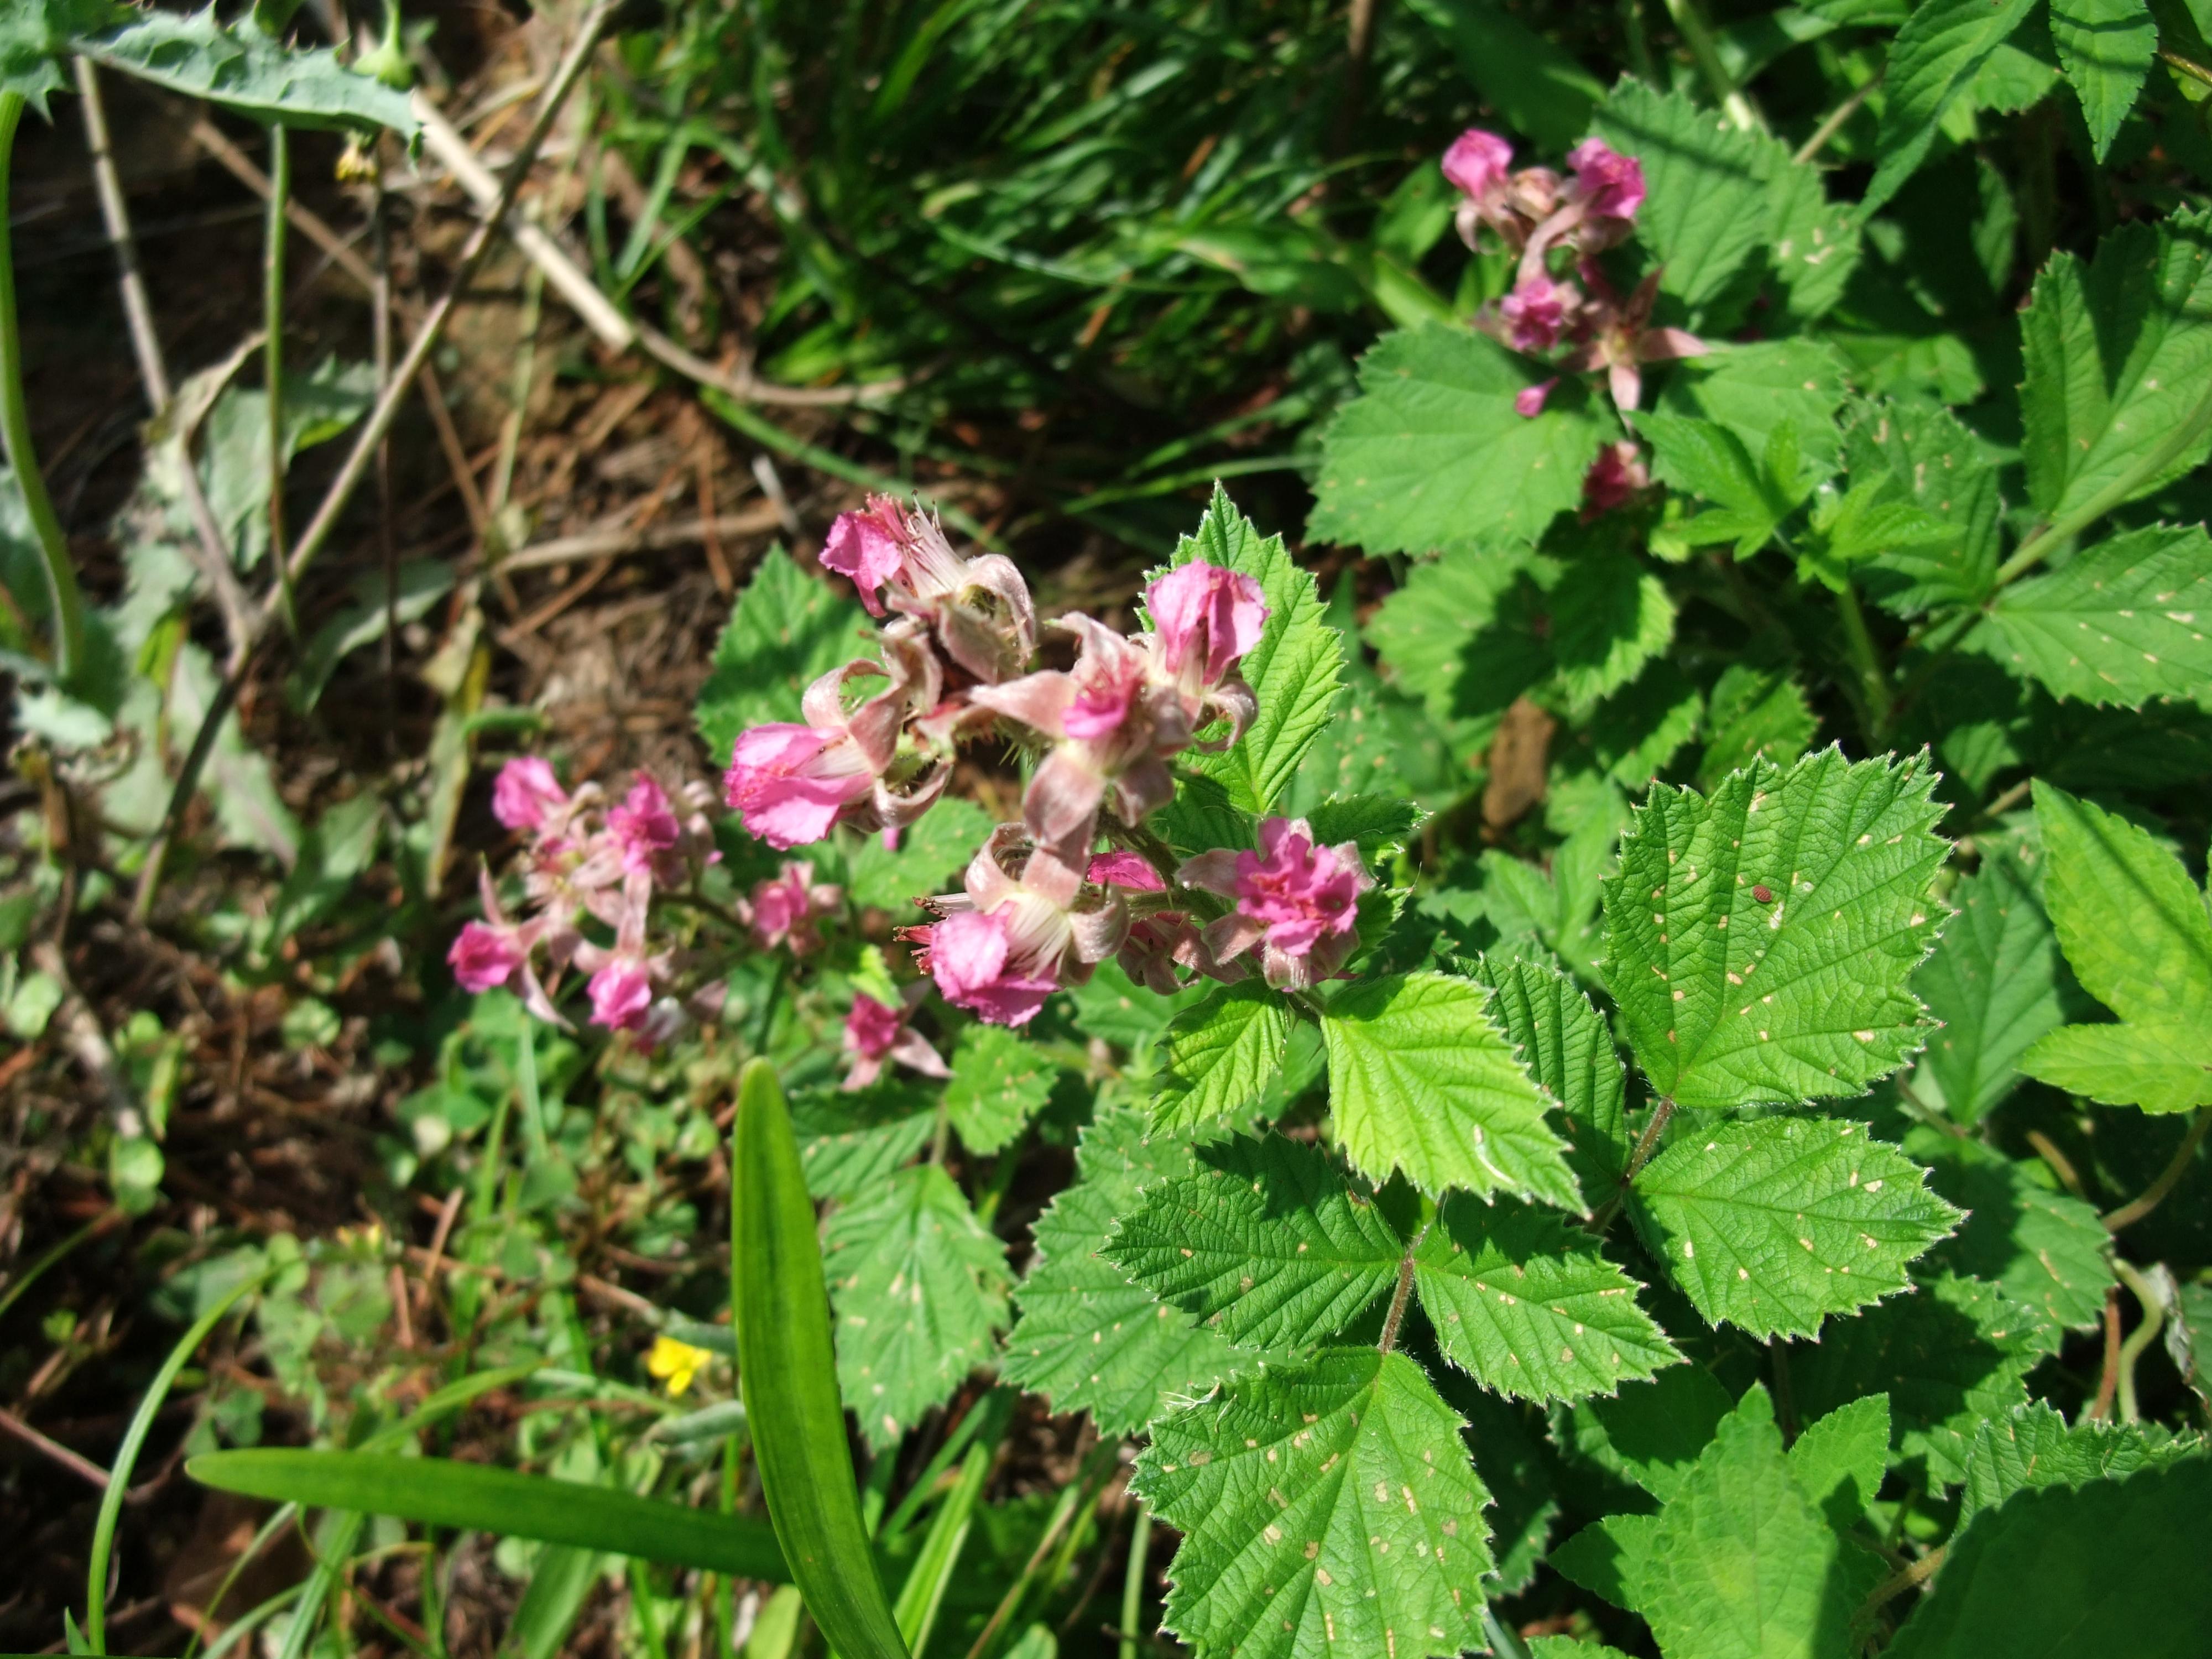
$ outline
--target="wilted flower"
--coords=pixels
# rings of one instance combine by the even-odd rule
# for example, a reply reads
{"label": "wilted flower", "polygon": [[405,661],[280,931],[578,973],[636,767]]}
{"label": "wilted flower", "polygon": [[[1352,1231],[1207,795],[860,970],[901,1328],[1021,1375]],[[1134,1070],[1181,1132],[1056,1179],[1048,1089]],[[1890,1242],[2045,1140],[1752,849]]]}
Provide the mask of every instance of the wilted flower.
{"label": "wilted flower", "polygon": [[1641,364],[1705,356],[1708,347],[1697,337],[1679,328],[1650,326],[1649,320],[1658,294],[1659,273],[1656,270],[1641,281],[1626,303],[1620,303],[1594,261],[1584,260],[1581,271],[1593,295],[1580,335],[1583,342],[1564,366],[1577,372],[1605,371],[1615,405],[1625,413],[1633,412],[1641,399]]}
{"label": "wilted flower", "polygon": [[616,943],[610,950],[586,939],[575,943],[573,958],[580,969],[590,975],[586,988],[592,1010],[592,1022],[616,1030],[641,1030],[645,1027],[657,985],[669,978],[672,962],[668,953],[647,954],[645,934],[653,879],[648,871],[638,871],[625,877],[615,915]]}
{"label": "wilted flower", "polygon": [[675,850],[681,837],[681,828],[665,792],[655,780],[640,772],[623,801],[606,811],[606,827],[620,854],[623,873],[655,869],[656,860]]}
{"label": "wilted flower", "polygon": [[1150,896],[1167,893],[1167,882],[1150,861],[1134,852],[1117,850],[1092,857],[1086,877],[1092,885],[1121,890],[1131,911],[1128,929],[1118,952],[1118,962],[1128,978],[1162,994],[1172,994],[1184,984],[1175,970],[1179,968],[1231,978],[1242,977],[1242,969],[1219,973],[1188,914]]}
{"label": "wilted flower", "polygon": [[1615,151],[1601,139],[1591,137],[1570,151],[1567,162],[1574,175],[1565,191],[1568,200],[1583,204],[1591,219],[1620,222],[1623,236],[1645,199],[1645,185],[1640,161]]}
{"label": "wilted flower", "polygon": [[805,955],[820,947],[821,939],[814,919],[833,914],[842,901],[842,888],[834,884],[813,883],[811,863],[787,860],[775,878],[756,884],[750,898],[739,906],[740,915],[749,922],[760,945],[768,950],[787,942],[795,955]]}
{"label": "wilted flower", "polygon": [[905,987],[896,1005],[886,1005],[865,994],[857,994],[843,1029],[842,1047],[854,1060],[841,1087],[848,1092],[860,1090],[877,1081],[886,1061],[896,1061],[929,1077],[948,1077],[949,1067],[926,1039],[906,1024],[912,1012],[928,992],[927,981],[915,981]]}
{"label": "wilted flower", "polygon": [[906,508],[890,496],[872,495],[861,512],[843,514],[834,522],[820,559],[826,567],[852,579],[871,615],[884,616],[885,607],[925,622],[951,659],[984,684],[995,684],[1021,672],[1036,648],[1035,608],[1026,583],[1013,563],[997,554],[963,558],[952,550],[935,518]]}
{"label": "wilted flower", "polygon": [[567,808],[568,800],[549,763],[538,757],[517,757],[506,762],[495,780],[492,804],[493,812],[503,826],[512,830],[536,830],[549,811]]}
{"label": "wilted flower", "polygon": [[1109,890],[1087,889],[1078,872],[1043,847],[1025,846],[1020,824],[1000,824],[968,866],[963,892],[921,901],[943,920],[901,932],[916,947],[916,960],[948,1000],[992,1023],[1019,1026],[1031,1018],[1054,989],[1086,981],[1096,963],[1118,950],[1127,926],[1127,906]]}
{"label": "wilted flower", "polygon": [[1259,853],[1224,849],[1200,854],[1180,866],[1177,883],[1235,900],[1236,909],[1204,929],[1205,945],[1217,961],[1227,963],[1259,945],[1262,976],[1274,988],[1305,989],[1338,972],[1357,944],[1357,902],[1373,885],[1353,842],[1317,847],[1309,821],[1276,817],[1261,823]]}
{"label": "wilted flower", "polygon": [[[1146,590],[1146,606],[1152,623],[1158,670],[1186,696],[1217,691],[1233,675],[1239,661],[1259,644],[1269,611],[1259,583],[1251,576],[1194,559],[1153,581]],[[1194,711],[1194,720],[1203,720],[1203,710]]]}
{"label": "wilted flower", "polygon": [[1507,343],[1520,351],[1547,350],[1565,335],[1577,307],[1580,296],[1571,284],[1555,283],[1547,276],[1539,274],[1523,277],[1498,304],[1498,322]]}
{"label": "wilted flower", "polygon": [[1632,441],[1619,441],[1602,446],[1583,477],[1582,519],[1585,521],[1623,506],[1651,482],[1638,447]]}

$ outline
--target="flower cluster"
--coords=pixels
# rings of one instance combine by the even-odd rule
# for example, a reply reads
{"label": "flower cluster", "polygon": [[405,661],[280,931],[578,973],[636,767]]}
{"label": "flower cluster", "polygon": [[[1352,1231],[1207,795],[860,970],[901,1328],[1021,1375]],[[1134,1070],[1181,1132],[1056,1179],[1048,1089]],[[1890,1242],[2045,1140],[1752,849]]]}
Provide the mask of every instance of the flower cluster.
{"label": "flower cluster", "polygon": [[[1650,325],[1660,273],[1651,271],[1625,298],[1609,280],[1597,257],[1628,237],[1646,195],[1641,163],[1593,137],[1570,151],[1565,176],[1543,166],[1511,170],[1512,147],[1497,134],[1470,128],[1448,149],[1440,165],[1446,179],[1462,193],[1455,220],[1460,235],[1472,250],[1487,229],[1518,259],[1512,289],[1479,317],[1476,325],[1519,352],[1546,355],[1567,348],[1554,362],[1563,374],[1602,374],[1623,416],[1632,416],[1641,400],[1641,366],[1705,354],[1705,343],[1683,330]],[[1601,453],[1585,483],[1586,511],[1608,511],[1649,481],[1632,445],[1614,445]],[[1531,418],[1542,411],[1558,375],[1527,388],[1515,401],[1519,414]]]}
{"label": "flower cluster", "polygon": [[[706,866],[718,860],[704,811],[713,799],[704,785],[692,783],[673,798],[654,778],[640,772],[621,799],[610,802],[596,783],[566,791],[544,760],[529,756],[507,761],[494,782],[493,811],[505,827],[523,836],[524,919],[508,919],[488,869],[480,882],[486,921],[466,923],[449,950],[448,962],[463,989],[477,994],[518,981],[527,1007],[538,1018],[563,1025],[550,994],[570,966],[589,976],[586,987],[593,1022],[659,1041],[680,1027],[687,1012],[667,991],[677,966],[672,952],[648,948],[647,921],[655,890],[690,886]],[[582,930],[586,919],[598,921],[613,935],[611,945],[597,943]]]}

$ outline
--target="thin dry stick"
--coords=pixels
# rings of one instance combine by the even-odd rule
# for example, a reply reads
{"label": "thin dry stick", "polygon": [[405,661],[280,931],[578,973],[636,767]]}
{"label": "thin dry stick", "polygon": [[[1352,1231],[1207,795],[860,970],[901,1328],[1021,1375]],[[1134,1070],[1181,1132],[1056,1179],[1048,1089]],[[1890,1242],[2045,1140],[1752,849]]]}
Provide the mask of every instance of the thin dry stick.
{"label": "thin dry stick", "polygon": [[[532,127],[502,179],[499,198],[480,220],[462,248],[446,292],[420,323],[391,384],[385,388],[289,560],[280,554],[282,583],[257,611],[249,645],[257,647],[283,611],[283,596],[325,545],[397,416],[398,408],[427,362],[492,243],[563,105],[580,78],[620,0],[594,0],[543,100]],[[227,674],[175,783],[142,872],[131,909],[134,920],[143,921],[149,912],[168,850],[213,745],[215,729],[239,695],[251,650],[234,672]]]}
{"label": "thin dry stick", "polygon": [[111,1480],[106,1472],[80,1455],[54,1441],[3,1408],[0,1408],[0,1431],[6,1431],[104,1492]]}
{"label": "thin dry stick", "polygon": [[106,230],[120,266],[120,284],[126,321],[151,413],[158,416],[170,404],[171,390],[113,155],[97,71],[91,60],[80,55],[73,60],[88,146]]}

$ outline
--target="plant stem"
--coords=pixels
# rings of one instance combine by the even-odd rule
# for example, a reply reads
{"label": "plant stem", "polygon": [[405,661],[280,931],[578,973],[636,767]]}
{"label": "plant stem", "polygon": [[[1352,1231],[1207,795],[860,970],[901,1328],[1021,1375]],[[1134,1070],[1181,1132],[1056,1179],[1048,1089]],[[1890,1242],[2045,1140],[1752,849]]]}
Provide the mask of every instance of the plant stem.
{"label": "plant stem", "polygon": [[120,285],[126,322],[151,413],[158,417],[171,402],[171,389],[115,163],[96,68],[90,58],[80,56],[74,59],[75,76],[81,100],[81,112],[105,226],[120,265]]}
{"label": "plant stem", "polygon": [[64,537],[36,461],[26,401],[9,228],[9,175],[14,139],[25,102],[20,93],[0,93],[0,438],[21,490],[41,558],[52,615],[56,678],[65,684],[72,680],[84,660],[84,638],[82,600]]}
{"label": "plant stem", "polygon": [[1139,1501],[1137,1505],[1129,1545],[1129,1552],[1122,1596],[1118,1659],[1137,1659],[1142,1638],[1138,1631],[1150,1546],[1152,1516],[1149,1508]]}
{"label": "plant stem", "polygon": [[1801,165],[1810,163],[1882,82],[1883,73],[1878,70],[1869,80],[1856,88],[1823,120],[1793,157],[1793,161]]}
{"label": "plant stem", "polygon": [[2185,1175],[2206,1135],[2212,1128],[2212,1106],[2198,1109],[2186,1134],[2163,1170],[2140,1195],[2103,1217],[2106,1231],[2116,1233],[2148,1215],[2171,1193]]}
{"label": "plant stem", "polygon": [[1588,1224],[1588,1230],[1601,1237],[1622,1205],[1634,1179],[1651,1158],[1658,1139],[1677,1108],[1671,1097],[1662,1097],[1657,1103],[1632,1154],[1632,1158],[1614,1192]]}
{"label": "plant stem", "polygon": [[297,635],[297,618],[287,549],[283,498],[286,467],[283,388],[283,343],[288,222],[286,211],[291,194],[291,164],[288,129],[277,123],[270,128],[270,192],[266,202],[264,275],[264,374],[267,404],[267,449],[270,469],[267,510],[270,553],[274,562],[281,611],[287,630]]}
{"label": "plant stem", "polygon": [[1847,650],[1858,675],[1867,706],[1869,746],[1878,751],[1887,747],[1893,711],[1893,693],[1855,588],[1847,582],[1838,595],[1838,608],[1843,623]]}
{"label": "plant stem", "polygon": [[2157,1336],[2165,1321],[2166,1302],[2151,1279],[2124,1258],[2116,1257],[2113,1263],[2116,1273],[2135,1296],[2142,1310],[2142,1319],[2120,1347],[2118,1370],[2118,1398],[2119,1421],[2130,1425],[2140,1420],[2135,1377],[2136,1364],[2143,1352]]}
{"label": "plant stem", "polygon": [[1425,1223],[1419,1232],[1408,1243],[1401,1262],[1396,1283],[1378,1343],[1379,1352],[1387,1355],[1394,1350],[1401,1322],[1408,1303],[1414,1274],[1416,1255],[1429,1229]]}
{"label": "plant stem", "polygon": [[2097,1394],[2087,1414],[2088,1421],[2110,1421],[2117,1388],[2121,1344],[2118,1285],[2109,1287],[2101,1315],[2105,1353]]}
{"label": "plant stem", "polygon": [[1666,0],[1668,11],[1681,33],[1700,71],[1731,124],[1742,131],[1765,133],[1765,124],[1722,64],[1711,27],[1698,8],[1698,0]]}
{"label": "plant stem", "polygon": [[1922,1583],[1938,1570],[1945,1559],[1946,1547],[1939,1546],[1911,1563],[1875,1588],[1862,1605],[1854,1620],[1855,1624],[1863,1623],[1881,1607],[1898,1595]]}

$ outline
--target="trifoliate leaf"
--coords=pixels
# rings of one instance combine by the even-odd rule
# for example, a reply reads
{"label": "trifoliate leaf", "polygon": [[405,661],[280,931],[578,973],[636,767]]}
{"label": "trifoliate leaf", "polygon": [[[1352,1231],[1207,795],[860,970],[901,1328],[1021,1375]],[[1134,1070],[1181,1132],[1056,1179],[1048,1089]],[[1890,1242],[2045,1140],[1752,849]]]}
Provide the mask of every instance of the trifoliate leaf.
{"label": "trifoliate leaf", "polygon": [[2200,699],[2212,682],[2212,540],[2202,527],[2154,526],[2114,537],[2083,551],[2057,572],[2018,583],[2000,594],[1990,611],[1993,655],[2039,680],[2057,696],[2134,708],[2154,698]]}
{"label": "trifoliate leaf", "polygon": [[1859,1564],[1845,1558],[1842,1542],[1794,1479],[1766,1391],[1756,1386],[1721,1424],[1716,1437],[1657,1517],[1638,1576],[1641,1610],[1668,1659],[1845,1659],[1856,1596],[1837,1593]]}
{"label": "trifoliate leaf", "polygon": [[2044,847],[2045,902],[2062,947],[2083,988],[2126,1020],[2203,1024],[2212,1018],[2212,914],[2181,862],[2133,823],[2038,779],[2034,790],[2035,812]]}
{"label": "trifoliate leaf", "polygon": [[2051,33],[2068,82],[2076,94],[2097,160],[2102,163],[2130,110],[2133,107],[2156,58],[2159,32],[2146,0],[2052,0],[2050,15]]}
{"label": "trifoliate leaf", "polygon": [[847,895],[855,905],[886,909],[902,921],[912,915],[915,898],[957,887],[960,872],[994,826],[987,814],[971,802],[954,796],[940,799],[924,817],[902,832],[897,850],[885,850],[880,834],[870,834],[848,842]]}
{"label": "trifoliate leaf", "polygon": [[1978,1121],[2012,1092],[2020,1081],[2019,1060],[2031,1043],[2063,1022],[2065,970],[2040,891],[2040,860],[2033,866],[2016,850],[1999,846],[1987,850],[1979,869],[1956,887],[1950,898],[1956,908],[1935,951],[1913,975],[1912,988],[1942,1028],[1930,1034],[1927,1049],[1913,1073],[1912,1088],[1923,1104],[1967,1125]]}
{"label": "trifoliate leaf", "polygon": [[1890,1401],[1893,1449],[1907,1458],[1923,1458],[1931,1481],[1947,1486],[1962,1479],[1966,1449],[1978,1423],[2026,1402],[2025,1376],[2046,1352],[2037,1315],[1980,1280],[1945,1275],[1923,1281],[1911,1294],[1887,1299],[1855,1318],[1829,1324],[1817,1341],[1789,1350],[1793,1399],[1801,1419],[1824,1414],[1864,1395],[1886,1392]]}
{"label": "trifoliate leaf", "polygon": [[812,680],[867,651],[868,617],[857,602],[805,573],[793,557],[776,548],[763,555],[716,645],[711,675],[701,690],[696,712],[696,724],[711,757],[725,763],[736,735],[750,726],[772,721],[798,721],[801,695]]}
{"label": "trifoliate leaf", "polygon": [[1968,1212],[1958,1233],[1938,1247],[1933,1261],[1999,1285],[2010,1298],[2041,1313],[2055,1328],[2087,1329],[2097,1321],[2115,1275],[2110,1261],[2112,1238],[2094,1206],[2039,1184],[2040,1161],[2017,1163],[1979,1142],[1918,1127],[1905,1138],[1908,1152],[1929,1164],[1935,1189]]}
{"label": "trifoliate leaf", "polygon": [[1601,555],[1571,562],[1553,593],[1552,641],[1559,685],[1574,712],[1582,713],[1635,678],[1650,660],[1665,651],[1673,640],[1676,610],[1658,573],[1627,555]]}
{"label": "trifoliate leaf", "polygon": [[1645,1378],[1680,1358],[1655,1322],[1635,1301],[1636,1284],[1604,1256],[1595,1238],[1551,1213],[1504,1198],[1489,1206],[1463,1194],[1447,1198],[1415,1255],[1415,1283],[1445,1358],[1500,1395],[1540,1401],[1613,1393],[1624,1381]]}
{"label": "trifoliate leaf", "polygon": [[1304,1348],[1340,1331],[1397,1278],[1406,1244],[1364,1189],[1355,1189],[1325,1152],[1315,1146],[1271,1134],[1261,1140],[1243,1136],[1199,1149],[1196,1175],[1150,1188],[1142,1207],[1124,1217],[1102,1254],[1139,1283],[1239,1344]]}
{"label": "trifoliate leaf", "polygon": [[1386,334],[1359,363],[1361,396],[1346,405],[1326,431],[1310,536],[1382,554],[1533,543],[1554,515],[1578,503],[1584,471],[1613,425],[1584,386],[1571,378],[1554,389],[1540,414],[1528,418],[1515,410],[1515,398],[1547,376],[1541,366],[1468,329],[1429,325]]}
{"label": "trifoliate leaf", "polygon": [[1256,695],[1257,714],[1238,743],[1218,753],[1188,752],[1182,758],[1184,768],[1221,782],[1233,805],[1246,812],[1264,813],[1275,804],[1329,717],[1342,684],[1342,637],[1327,623],[1314,579],[1293,562],[1279,535],[1262,538],[1217,483],[1214,496],[1195,536],[1182,538],[1171,562],[1178,565],[1198,559],[1254,577],[1262,588],[1269,611],[1261,642],[1242,659],[1239,671]]}
{"label": "trifoliate leaf", "polygon": [[827,1091],[801,1092],[792,1098],[791,1110],[809,1189],[816,1198],[850,1198],[872,1189],[927,1145],[935,1128],[937,1091],[893,1077],[854,1094]]}
{"label": "trifoliate leaf", "polygon": [[2065,1091],[2106,1103],[2137,1106],[2149,1113],[2182,1112],[2212,1103],[2212,1029],[2191,1020],[2067,1025],[2048,1033],[2027,1051],[2019,1063],[2028,1074]]}
{"label": "trifoliate leaf", "polygon": [[1877,168],[1859,210],[1863,219],[1887,203],[1924,159],[1954,98],[1972,85],[1979,70],[2033,11],[2034,0],[1921,0],[1905,21],[1889,48],[1881,118],[1876,144]]}
{"label": "trifoliate leaf", "polygon": [[1641,1236],[1709,1322],[1734,1323],[1756,1336],[1812,1335],[1829,1314],[1845,1314],[1909,1286],[1905,1266],[1954,1229],[1961,1215],[1924,1186],[1925,1170],[1850,1120],[1768,1118],[1684,1129],[1639,1175],[1631,1194],[1631,1212]]}
{"label": "trifoliate leaf", "polygon": [[1708,742],[1698,769],[1698,787],[1711,793],[1731,773],[1748,768],[1760,759],[1779,767],[1790,767],[1806,752],[1819,723],[1797,682],[1786,671],[1762,670],[1740,661],[1725,669],[1714,686],[1707,710]]}
{"label": "trifoliate leaf", "polygon": [[1578,1211],[1582,1202],[1560,1140],[1544,1120],[1544,1100],[1487,1012],[1488,992],[1473,981],[1431,972],[1387,977],[1347,988],[1328,1004],[1323,1019],[1338,1144],[1358,1168],[1378,1182],[1401,1169],[1421,1189],[1435,1195],[1453,1186],[1481,1194],[1504,1189]]}
{"label": "trifoliate leaf", "polygon": [[980,1154],[994,1153],[1013,1139],[1050,1097],[1055,1068],[1035,1046],[1005,1027],[978,1024],[963,1030],[955,1051],[945,1093],[945,1107],[964,1146]]}
{"label": "trifoliate leaf", "polygon": [[1491,991],[1490,1011],[1539,1086],[1559,1105],[1571,1146],[1568,1162],[1585,1194],[1605,1194],[1620,1182],[1632,1153],[1635,1137],[1628,1129],[1625,1102],[1626,1075],[1607,1025],[1586,995],[1565,975],[1540,963],[1486,958],[1477,976]]}
{"label": "trifoliate leaf", "polygon": [[1554,1437],[1562,1447],[1638,1486],[1662,1502],[1672,1497],[1735,1403],[1730,1393],[1704,1365],[1693,1363],[1662,1370],[1651,1381],[1625,1383],[1616,1396],[1586,1400],[1555,1419]]}
{"label": "trifoliate leaf", "polygon": [[1154,1125],[1164,1129],[1188,1128],[1219,1121],[1251,1107],[1281,1066],[1291,1020],[1284,999],[1255,978],[1222,987],[1176,1018],[1167,1033],[1163,1074],[1152,1100]]}
{"label": "trifoliate leaf", "polygon": [[1934,776],[1923,757],[1850,763],[1832,745],[1785,770],[1763,762],[1721,782],[1710,796],[1656,784],[1621,844],[1620,872],[1605,893],[1608,952],[1603,970],[1632,1047],[1655,1091],[1686,1107],[1712,1107],[1853,1095],[1899,1065],[1924,1038],[1920,1005],[1907,987],[1910,975],[1934,942],[1943,914],[1929,887],[1947,848],[1930,831],[1942,809],[1929,799]]}
{"label": "trifoliate leaf", "polygon": [[836,1211],[824,1232],[824,1270],[836,1313],[839,1386],[871,1446],[890,1446],[927,1411],[947,1398],[970,1370],[992,1360],[994,1332],[1007,1323],[1007,1275],[1003,1246],[984,1228],[951,1177],[935,1164],[901,1169],[872,1192]]}
{"label": "trifoliate leaf", "polygon": [[1789,1450],[1790,1475],[1812,1504],[1838,1531],[1856,1525],[1876,1495],[1887,1468],[1890,1434],[1887,1396],[1877,1395],[1846,1404],[1806,1426]]}
{"label": "trifoliate leaf", "polygon": [[1955,1537],[1937,1580],[1886,1651],[1888,1659],[2056,1659],[2081,1647],[2076,1632],[2093,1632],[2096,1650],[2133,1659],[2190,1659],[2203,1651],[2205,1631],[2212,1628],[2212,1572],[2206,1571],[2203,1517],[2212,1511],[2212,1461],[2191,1458],[2164,1469],[2146,1469],[2125,1478],[2028,1493],[1984,1514]]}
{"label": "trifoliate leaf", "polygon": [[101,64],[189,98],[207,100],[257,120],[297,127],[371,130],[381,125],[411,141],[420,130],[406,95],[343,64],[331,50],[291,48],[247,21],[226,28],[210,7],[189,15],[155,10],[143,10],[122,27],[72,41],[72,48]]}
{"label": "trifoliate leaf", "polygon": [[1966,1457],[1957,1527],[1960,1534],[1977,1512],[1998,1505],[2018,1492],[2058,1486],[2078,1487],[2095,1480],[2122,1478],[2144,1468],[2164,1468],[2184,1458],[2205,1456],[2207,1447],[2202,1436],[2172,1437],[2166,1430],[2142,1425],[2120,1425],[2086,1420],[2071,1425],[2047,1403],[2039,1401],[1978,1426]]}
{"label": "trifoliate leaf", "polygon": [[2201,464],[2212,445],[2212,430],[2203,419],[2208,373],[2212,374],[2212,216],[2183,212],[2158,222],[2131,222],[2104,239],[2091,265],[2064,253],[2055,255],[2037,279],[2021,320],[2026,378],[2021,394],[2024,459],[2031,501],[2044,520],[2057,520],[2096,500],[2112,507],[2149,493]]}
{"label": "trifoliate leaf", "polygon": [[1339,1653],[1430,1659],[1481,1646],[1482,1578],[1492,1565],[1482,1512],[1491,1501],[1461,1442],[1462,1423],[1410,1358],[1367,1347],[1326,1349],[1310,1364],[1239,1382],[1155,1425],[1152,1444],[1140,1455],[1132,1489],[1185,1535],[1171,1565],[1163,1627],[1206,1652],[1235,1652],[1249,1659],[1324,1659]]}
{"label": "trifoliate leaf", "polygon": [[1202,1396],[1224,1377],[1258,1364],[1263,1356],[1232,1346],[1218,1330],[1200,1326],[1099,1256],[1117,1216],[1139,1206],[1144,1188],[1188,1177],[1194,1170],[1190,1143],[1180,1135],[1152,1132],[1141,1108],[1109,1104],[1085,1127],[1077,1150],[1077,1180],[1060,1192],[1035,1224],[1036,1256],[1017,1294],[1021,1316],[1008,1340],[1000,1371],[1008,1382],[1047,1395],[1058,1413],[1089,1412],[1103,1435],[1133,1433],[1176,1404]]}
{"label": "trifoliate leaf", "polygon": [[1905,544],[1875,555],[1858,577],[1882,607],[1901,616],[1914,617],[1939,604],[1980,605],[1994,584],[2000,541],[1998,474],[1981,441],[1948,411],[1886,401],[1857,404],[1848,416],[1844,452],[1852,489],[1872,486],[1876,501],[1910,505],[1947,526],[1954,532],[1946,542]]}

